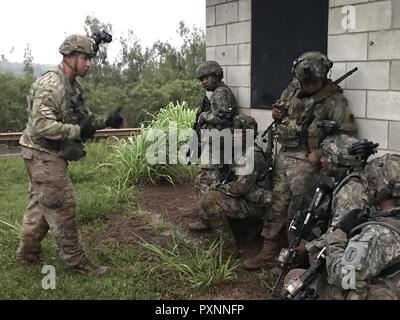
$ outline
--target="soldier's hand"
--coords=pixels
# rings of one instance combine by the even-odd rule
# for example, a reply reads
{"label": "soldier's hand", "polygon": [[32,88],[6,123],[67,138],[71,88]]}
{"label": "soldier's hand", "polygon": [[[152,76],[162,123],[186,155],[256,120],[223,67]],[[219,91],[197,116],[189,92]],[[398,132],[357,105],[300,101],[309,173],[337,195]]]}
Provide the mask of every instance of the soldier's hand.
{"label": "soldier's hand", "polygon": [[299,246],[294,249],[295,253],[296,253],[296,257],[304,257],[307,253],[307,251],[304,244],[300,244]]}
{"label": "soldier's hand", "polygon": [[96,131],[96,129],[93,124],[91,118],[84,118],[80,123],[80,136],[82,140],[85,140],[93,137]]}
{"label": "soldier's hand", "polygon": [[313,164],[319,164],[320,160],[322,156],[322,152],[318,150],[315,150],[311,152],[308,156],[308,160]]}
{"label": "soldier's hand", "polygon": [[106,125],[107,127],[116,128],[120,128],[121,124],[122,126],[123,118],[120,113],[121,113],[122,108],[120,107],[119,107],[112,113],[110,115],[107,119],[106,121]]}
{"label": "soldier's hand", "polygon": [[336,227],[348,234],[352,229],[368,220],[368,211],[367,211],[363,209],[354,209],[345,215],[336,225]]}
{"label": "soldier's hand", "polygon": [[198,122],[200,125],[203,125],[206,121],[207,112],[202,112],[199,117]]}
{"label": "soldier's hand", "polygon": [[279,109],[275,107],[272,110],[272,117],[274,120],[278,119],[282,119],[284,118],[283,114],[280,109]]}

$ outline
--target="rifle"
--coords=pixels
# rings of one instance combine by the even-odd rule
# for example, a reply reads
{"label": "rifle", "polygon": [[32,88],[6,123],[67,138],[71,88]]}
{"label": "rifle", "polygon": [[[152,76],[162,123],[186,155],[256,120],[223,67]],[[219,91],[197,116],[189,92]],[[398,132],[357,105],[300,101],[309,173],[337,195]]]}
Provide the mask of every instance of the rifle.
{"label": "rifle", "polygon": [[317,257],[315,263],[311,266],[298,278],[291,279],[285,287],[281,295],[281,299],[286,300],[288,299],[293,300],[300,300],[310,298],[316,299],[318,297],[315,290],[308,288],[308,286],[315,278],[319,274],[321,269],[325,266],[326,258],[325,254],[326,248],[325,246],[320,252]]}
{"label": "rifle", "polygon": [[[265,182],[265,189],[271,191],[273,190],[273,150],[274,148],[273,133],[271,129],[273,124],[277,121],[275,119],[272,123],[262,136],[263,140],[263,142],[267,144],[265,153],[264,154],[266,162],[266,169],[267,167]],[[266,139],[265,135],[267,135]]]}
{"label": "rifle", "polygon": [[[188,161],[187,165],[189,165],[194,161],[192,160],[197,160],[200,157],[202,149],[201,146],[201,129],[199,123],[198,123],[201,113],[205,112],[210,110],[210,101],[207,96],[204,96],[201,106],[198,108],[192,128],[195,132],[191,138],[189,144],[189,148],[186,153],[186,157]],[[197,149],[197,155],[196,159],[194,159],[194,151],[196,147]]]}
{"label": "rifle", "polygon": [[299,246],[302,240],[308,240],[311,234],[314,221],[313,213],[319,206],[324,196],[328,194],[331,190],[329,187],[324,185],[324,186],[317,187],[312,200],[308,208],[304,211],[299,210],[294,217],[289,226],[288,231],[293,234],[293,238],[290,243],[288,248],[282,249],[278,259],[281,272],[272,289],[270,296],[273,294],[282,278],[284,277],[293,266],[295,262],[296,254],[295,248]]}

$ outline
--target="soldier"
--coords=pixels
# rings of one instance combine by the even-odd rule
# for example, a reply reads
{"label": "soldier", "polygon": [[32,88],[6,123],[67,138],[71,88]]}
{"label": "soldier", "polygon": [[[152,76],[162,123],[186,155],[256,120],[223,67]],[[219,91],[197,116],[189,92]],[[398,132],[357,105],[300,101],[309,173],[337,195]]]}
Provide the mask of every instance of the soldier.
{"label": "soldier", "polygon": [[[240,148],[240,152],[235,152],[236,161],[231,165],[225,182],[213,185],[207,192],[202,195],[199,204],[195,209],[195,213],[199,216],[199,220],[188,225],[191,231],[209,231],[213,228],[219,227],[223,225],[227,226],[229,222],[227,218],[241,221],[242,224],[246,223],[246,218],[253,218],[252,220],[256,225],[251,228],[248,241],[253,240],[262,229],[262,219],[265,212],[265,206],[270,202],[271,194],[264,189],[266,174],[266,164],[262,149],[254,143],[254,138],[256,137],[258,129],[257,123],[253,117],[242,115],[234,116],[233,122],[234,134],[233,139],[235,148]],[[251,139],[246,139],[246,134],[252,134]],[[247,229],[243,226],[242,230]]]}
{"label": "soldier", "polygon": [[378,208],[377,212],[372,212],[367,222],[362,219],[357,211],[347,214],[337,225],[335,230],[327,236],[326,262],[327,266],[328,282],[331,286],[344,289],[343,293],[344,299],[400,299],[400,169],[400,156],[392,154],[387,154],[371,161],[365,168],[369,192],[374,204]]}
{"label": "soldier", "polygon": [[[327,232],[323,234],[319,238],[295,248],[297,260],[301,260],[306,254],[310,255],[310,262],[313,266],[315,263],[314,259],[317,255],[326,245],[326,235],[331,232],[346,215],[353,210],[363,210],[369,208],[370,204],[370,199],[368,195],[367,181],[362,172],[369,156],[376,152],[377,144],[364,140],[359,141],[359,139],[343,134],[327,137],[321,144],[322,153],[321,162],[323,171],[325,175],[332,177],[335,185],[325,218],[329,220],[329,228]],[[294,269],[288,273],[285,279],[286,286],[297,277],[301,276],[305,269]]]}
{"label": "soldier", "polygon": [[[232,119],[236,114],[238,105],[235,96],[227,85],[222,81],[223,77],[223,70],[219,64],[215,61],[207,61],[198,67],[196,73],[198,78],[201,82],[206,91],[211,91],[212,93],[210,100],[210,110],[203,112],[199,117],[198,122],[201,129],[216,130],[220,131],[231,128]],[[201,194],[207,191],[208,187],[213,184],[220,182],[224,167],[224,161],[223,157],[224,152],[223,143],[223,139],[219,139],[221,144],[219,150],[215,150],[218,155],[212,153],[212,145],[209,141],[210,137],[203,137],[201,142],[203,151],[202,159],[208,160],[208,163],[201,164],[199,172],[195,180],[195,184],[197,191]]]}
{"label": "soldier", "polygon": [[318,143],[322,140],[323,130],[317,126],[324,120],[334,120],[344,133],[353,135],[356,131],[355,119],[349,109],[347,99],[343,96],[341,88],[326,77],[333,64],[325,55],[319,52],[306,52],[294,61],[292,71],[294,79],[282,94],[280,100],[276,103],[271,115],[276,121],[275,134],[278,141],[282,146],[277,157],[274,170],[274,186],[271,209],[267,214],[263,231],[264,241],[262,250],[255,256],[244,261],[244,268],[251,270],[255,270],[275,264],[278,253],[287,241],[286,224],[303,205],[311,200],[306,196],[311,195],[314,188],[313,178],[319,171],[318,165],[321,154]]}
{"label": "soldier", "polygon": [[[400,156],[387,154],[371,161],[366,167],[363,174],[365,178],[369,200],[369,207],[362,209],[354,209],[337,218],[335,223],[326,234],[326,275],[319,275],[310,285],[316,292],[316,298],[323,299],[339,299],[360,300],[369,299],[373,300],[380,299],[400,299],[400,211]],[[288,278],[300,277],[303,271],[294,269],[292,273]],[[374,206],[378,210],[372,210]]]}
{"label": "soldier", "polygon": [[30,184],[30,194],[28,207],[23,219],[20,245],[16,257],[19,263],[35,263],[40,262],[41,242],[49,230],[54,235],[59,253],[71,271],[84,274],[100,275],[106,272],[106,268],[93,265],[85,255],[78,238],[78,231],[75,214],[76,203],[74,193],[73,186],[68,173],[68,161],[77,160],[86,154],[82,142],[94,135],[96,130],[108,126],[115,128],[119,128],[123,120],[117,111],[111,114],[108,118],[97,116],[84,107],[84,101],[82,89],[77,77],[85,77],[92,64],[91,59],[94,54],[92,41],[89,37],[78,35],[72,35],[67,37],[61,45],[59,51],[63,56],[62,62],[55,68],[48,71],[37,79],[32,85],[28,98],[28,110],[29,116],[26,128],[23,132],[20,141],[22,147],[21,151],[28,173]]}
{"label": "soldier", "polygon": [[[322,153],[321,162],[323,173],[328,176],[333,178],[335,187],[333,191],[331,204],[327,214],[331,227],[336,227],[337,223],[349,212],[356,209],[362,210],[369,207],[369,199],[367,189],[367,182],[361,173],[367,162],[368,157],[376,152],[378,145],[366,140],[359,140],[353,137],[341,133],[340,135],[328,137],[322,142],[321,147]],[[310,254],[316,254],[326,246],[326,235],[324,234],[319,238],[298,248],[299,254],[303,254],[304,250]]]}

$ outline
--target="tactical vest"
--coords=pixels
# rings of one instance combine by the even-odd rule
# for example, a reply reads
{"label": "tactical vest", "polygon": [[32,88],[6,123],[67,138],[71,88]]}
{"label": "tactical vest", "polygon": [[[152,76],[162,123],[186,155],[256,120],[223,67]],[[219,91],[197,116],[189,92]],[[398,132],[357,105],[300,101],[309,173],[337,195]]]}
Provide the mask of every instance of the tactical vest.
{"label": "tactical vest", "polygon": [[[59,121],[63,123],[79,125],[79,124],[84,118],[88,116],[87,110],[84,106],[84,100],[82,87],[78,81],[75,81],[75,87],[72,86],[61,68],[57,67],[58,68],[51,69],[44,73],[43,75],[50,72],[56,74],[64,85],[65,91],[65,98],[66,104],[61,113]],[[58,153],[61,158],[70,161],[76,161],[86,155],[86,152],[84,146],[80,140],[73,140],[75,141],[64,139],[58,140],[54,140],[43,138],[38,138],[35,142],[47,149]]]}
{"label": "tactical vest", "polygon": [[310,128],[311,125],[316,117],[315,110],[316,105],[333,95],[341,92],[341,88],[330,81],[328,83],[311,97],[301,97],[302,91],[297,87],[290,98],[289,105],[287,108],[287,115],[276,128],[275,132],[278,141],[282,146],[292,148],[303,146],[309,149],[317,149],[321,134],[319,128]]}

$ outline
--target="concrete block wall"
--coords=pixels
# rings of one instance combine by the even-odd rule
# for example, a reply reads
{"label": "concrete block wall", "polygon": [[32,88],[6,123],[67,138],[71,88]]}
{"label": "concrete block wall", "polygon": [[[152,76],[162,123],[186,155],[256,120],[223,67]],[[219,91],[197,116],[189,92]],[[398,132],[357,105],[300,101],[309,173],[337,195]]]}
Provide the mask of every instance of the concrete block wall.
{"label": "concrete block wall", "polygon": [[[359,137],[364,137],[380,143],[379,155],[387,152],[400,153],[400,0],[330,0],[328,47],[328,54],[335,64],[331,78],[335,78],[356,66],[360,69],[343,83],[344,92],[349,101],[351,108],[357,119],[360,128]],[[347,5],[351,6],[344,9]]]}
{"label": "concrete block wall", "polygon": [[[328,55],[334,62],[334,67],[331,75],[332,79],[336,79],[347,71],[357,66],[360,70],[341,83],[352,110],[357,119],[360,128],[359,137],[364,137],[380,143],[380,154],[390,151],[400,154],[400,0],[330,0],[328,39]],[[232,89],[239,100],[240,112],[256,117],[261,131],[271,122],[271,111],[251,109],[251,0],[206,0],[206,19],[207,59],[217,60],[223,67],[225,74],[225,81]],[[347,12],[354,10],[355,18],[355,28],[351,30],[352,22],[345,18]],[[347,5],[352,7],[343,9]]]}
{"label": "concrete block wall", "polygon": [[224,70],[224,81],[232,90],[238,99],[240,109],[240,113],[244,113],[256,117],[258,121],[263,123],[260,128],[261,129],[268,123],[258,110],[250,109],[251,99],[251,0],[206,0],[206,56],[207,60],[215,60],[219,62]]}

